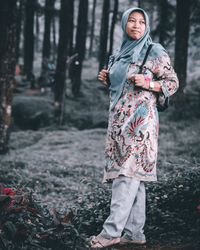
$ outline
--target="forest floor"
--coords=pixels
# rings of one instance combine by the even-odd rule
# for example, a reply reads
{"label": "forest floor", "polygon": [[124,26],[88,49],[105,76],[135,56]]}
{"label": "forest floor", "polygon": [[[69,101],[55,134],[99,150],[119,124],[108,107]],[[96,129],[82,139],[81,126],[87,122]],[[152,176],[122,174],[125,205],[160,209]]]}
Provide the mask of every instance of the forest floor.
{"label": "forest floor", "polygon": [[[68,85],[67,91],[65,115],[70,123],[58,128],[53,125],[49,127],[45,127],[36,131],[30,130],[16,130],[11,133],[9,154],[1,155],[0,162],[0,182],[8,186],[23,186],[28,190],[32,190],[38,202],[47,206],[48,209],[56,209],[61,213],[77,208],[87,194],[94,193],[97,186],[101,186],[103,170],[105,164],[104,155],[108,102],[108,96],[105,90],[96,79],[97,78],[88,73],[91,62],[85,65],[83,76],[83,83],[81,91],[81,95],[78,99],[73,99],[70,91],[70,85]],[[172,118],[173,107],[171,107],[165,112],[160,115],[160,129],[158,163],[158,175],[159,183],[163,183],[180,174],[183,174],[189,170],[199,173],[200,167],[200,146],[199,139],[200,119],[194,116],[179,120]],[[199,249],[200,246],[191,240],[182,241],[182,237],[175,239],[159,242],[159,240],[146,237],[150,244],[144,247],[115,247],[114,249],[178,249]],[[20,94],[21,95],[26,95],[27,91]],[[47,93],[48,97],[52,95]],[[110,192],[109,186],[107,191]]]}

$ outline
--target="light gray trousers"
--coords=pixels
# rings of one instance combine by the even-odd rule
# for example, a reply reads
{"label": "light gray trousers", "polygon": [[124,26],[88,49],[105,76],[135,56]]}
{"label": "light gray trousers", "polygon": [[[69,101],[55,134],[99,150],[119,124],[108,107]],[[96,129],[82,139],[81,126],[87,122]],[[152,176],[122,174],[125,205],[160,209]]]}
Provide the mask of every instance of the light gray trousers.
{"label": "light gray trousers", "polygon": [[145,223],[146,215],[145,217],[146,201],[146,195],[144,182],[142,182],[133,178],[124,176],[120,176],[114,180],[112,186],[112,194],[110,210],[110,214],[104,223],[102,232],[100,234],[104,237],[109,239],[116,237],[121,237],[123,231],[124,233],[123,237],[132,240],[145,240],[145,236],[143,232],[143,228]]}

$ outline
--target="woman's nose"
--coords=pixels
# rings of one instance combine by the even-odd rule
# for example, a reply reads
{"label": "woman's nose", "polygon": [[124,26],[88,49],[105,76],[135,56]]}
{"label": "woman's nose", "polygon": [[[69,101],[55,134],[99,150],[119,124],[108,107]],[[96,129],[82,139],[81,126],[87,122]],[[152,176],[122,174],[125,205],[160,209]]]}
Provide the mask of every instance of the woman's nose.
{"label": "woman's nose", "polygon": [[139,27],[139,22],[137,21],[134,22],[134,27]]}

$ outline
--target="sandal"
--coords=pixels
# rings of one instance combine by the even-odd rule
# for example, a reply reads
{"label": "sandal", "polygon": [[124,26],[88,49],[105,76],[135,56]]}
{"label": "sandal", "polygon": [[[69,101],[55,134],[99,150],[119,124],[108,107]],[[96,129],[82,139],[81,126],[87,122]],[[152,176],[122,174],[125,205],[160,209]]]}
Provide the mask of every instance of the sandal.
{"label": "sandal", "polygon": [[129,244],[142,245],[146,244],[146,240],[136,240],[126,239],[125,237],[121,237],[120,241],[120,245]]}
{"label": "sandal", "polygon": [[96,236],[92,236],[90,240],[91,249],[92,248],[103,248],[105,247],[114,245],[119,243],[120,242],[120,238],[117,238],[107,239],[103,237],[100,234]]}

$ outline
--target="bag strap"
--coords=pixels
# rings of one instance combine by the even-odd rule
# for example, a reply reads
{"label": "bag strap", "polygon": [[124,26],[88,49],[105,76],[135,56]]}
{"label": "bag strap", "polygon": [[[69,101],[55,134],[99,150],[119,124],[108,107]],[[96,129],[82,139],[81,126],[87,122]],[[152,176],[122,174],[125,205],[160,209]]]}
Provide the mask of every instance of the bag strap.
{"label": "bag strap", "polygon": [[141,74],[142,72],[143,67],[146,62],[148,56],[150,51],[153,46],[153,44],[150,44],[148,48],[147,49],[145,56],[141,65],[140,65],[138,74]]}

